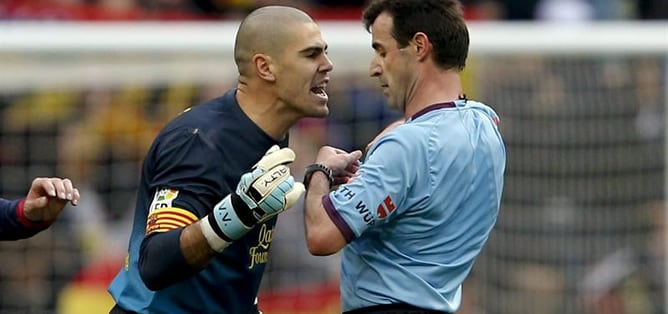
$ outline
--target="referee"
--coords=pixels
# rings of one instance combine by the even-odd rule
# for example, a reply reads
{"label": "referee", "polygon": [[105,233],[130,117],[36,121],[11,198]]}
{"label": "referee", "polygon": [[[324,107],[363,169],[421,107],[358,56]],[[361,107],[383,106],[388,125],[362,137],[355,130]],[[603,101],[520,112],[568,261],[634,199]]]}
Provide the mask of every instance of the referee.
{"label": "referee", "polygon": [[496,221],[501,200],[506,159],[505,147],[497,126],[499,118],[493,109],[483,103],[465,99],[460,78],[468,52],[469,38],[459,2],[451,0],[375,0],[363,12],[363,22],[371,34],[375,55],[370,64],[370,75],[378,79],[389,106],[403,113],[404,121],[387,129],[373,141],[362,163],[362,151],[346,152],[326,145],[320,149],[314,164],[306,169],[304,181],[307,191],[305,203],[305,222],[308,250],[315,255],[329,255],[342,250],[340,290],[343,310],[345,314],[372,313],[455,313],[462,304],[462,284],[470,272]]}

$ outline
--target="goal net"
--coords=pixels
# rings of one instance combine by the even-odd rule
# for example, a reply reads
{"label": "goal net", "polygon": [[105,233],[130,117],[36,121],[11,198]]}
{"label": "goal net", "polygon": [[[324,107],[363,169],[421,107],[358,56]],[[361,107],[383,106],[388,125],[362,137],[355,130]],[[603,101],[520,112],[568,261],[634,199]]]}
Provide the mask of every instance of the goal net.
{"label": "goal net", "polygon": [[[498,111],[508,154],[504,196],[497,225],[464,287],[463,314],[572,313],[607,313],[609,308],[623,308],[629,313],[665,313],[666,109],[668,102],[668,43],[665,24],[619,23],[564,25],[471,23],[471,53],[463,76],[467,97],[489,104]],[[23,197],[33,177],[58,175],[73,178],[84,194],[80,205],[69,209],[50,229],[28,240],[0,243],[0,313],[87,313],[108,311],[112,303],[105,288],[123,263],[141,162],[154,136],[165,123],[184,109],[220,94],[237,83],[232,50],[236,23],[7,23],[0,24],[0,195],[6,198]],[[299,156],[292,169],[298,177],[322,144],[349,149],[363,148],[381,128],[399,116],[386,108],[376,83],[366,75],[371,54],[370,37],[359,23],[329,22],[321,24],[335,66],[329,88],[331,115],[327,120],[305,119],[291,131],[291,144]],[[300,206],[281,215],[274,239],[260,299],[265,314],[338,313],[338,257],[310,257],[304,241]]]}
{"label": "goal net", "polygon": [[511,25],[491,33],[471,31],[491,41],[485,48],[474,49],[470,74],[475,97],[490,103],[499,111],[508,154],[506,181],[501,212],[495,231],[474,270],[468,299],[490,313],[665,313],[665,129],[668,86],[666,82],[668,55],[665,29],[657,28],[655,33],[646,25],[607,25],[543,26]]}

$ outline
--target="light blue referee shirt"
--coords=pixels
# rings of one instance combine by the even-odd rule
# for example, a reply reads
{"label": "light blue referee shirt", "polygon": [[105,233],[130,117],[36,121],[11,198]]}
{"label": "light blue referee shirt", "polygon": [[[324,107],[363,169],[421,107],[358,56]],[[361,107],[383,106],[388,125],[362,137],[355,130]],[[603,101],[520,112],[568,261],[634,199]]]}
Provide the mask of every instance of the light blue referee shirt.
{"label": "light blue referee shirt", "polygon": [[460,306],[462,297],[462,283],[470,271],[496,221],[501,200],[506,159],[505,148],[497,126],[499,119],[491,107],[467,99],[449,103],[435,104],[417,113],[406,122],[382,137],[371,149],[360,169],[361,175],[322,198],[328,214],[350,243],[343,248],[341,278],[342,309],[346,311],[381,304],[408,303],[422,308],[454,313]]}

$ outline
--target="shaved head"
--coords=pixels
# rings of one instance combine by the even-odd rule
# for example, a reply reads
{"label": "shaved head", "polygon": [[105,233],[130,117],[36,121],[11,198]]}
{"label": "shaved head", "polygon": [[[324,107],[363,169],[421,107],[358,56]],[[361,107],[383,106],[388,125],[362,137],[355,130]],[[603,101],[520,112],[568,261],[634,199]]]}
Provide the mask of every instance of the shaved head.
{"label": "shaved head", "polygon": [[309,15],[299,9],[283,6],[267,6],[255,10],[244,19],[239,27],[235,41],[234,56],[240,75],[247,75],[248,67],[253,55],[260,53],[275,57],[279,56],[286,44],[290,42],[294,36],[295,26],[305,23],[315,23]]}

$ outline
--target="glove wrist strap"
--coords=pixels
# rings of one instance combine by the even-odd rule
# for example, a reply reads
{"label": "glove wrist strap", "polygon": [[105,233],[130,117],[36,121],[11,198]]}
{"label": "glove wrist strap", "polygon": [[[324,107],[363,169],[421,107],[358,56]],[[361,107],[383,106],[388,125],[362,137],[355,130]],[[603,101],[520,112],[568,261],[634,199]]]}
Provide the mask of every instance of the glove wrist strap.
{"label": "glove wrist strap", "polygon": [[[216,225],[214,221],[213,225],[210,218],[214,216],[209,215],[200,220],[199,222],[202,233],[206,239],[210,247],[215,251],[220,253],[228,246],[231,244],[231,239],[227,238],[220,230]],[[220,231],[218,232],[213,229],[217,229]],[[216,226],[216,228],[213,227]]]}
{"label": "glove wrist strap", "polygon": [[[235,194],[231,193],[218,203],[214,208],[210,214],[203,218],[201,223],[202,231],[212,249],[220,252],[230,243],[240,238],[253,228],[254,224],[247,224],[245,220],[237,214],[240,213],[250,212],[242,200],[234,201]],[[233,206],[244,206],[238,210]]]}

